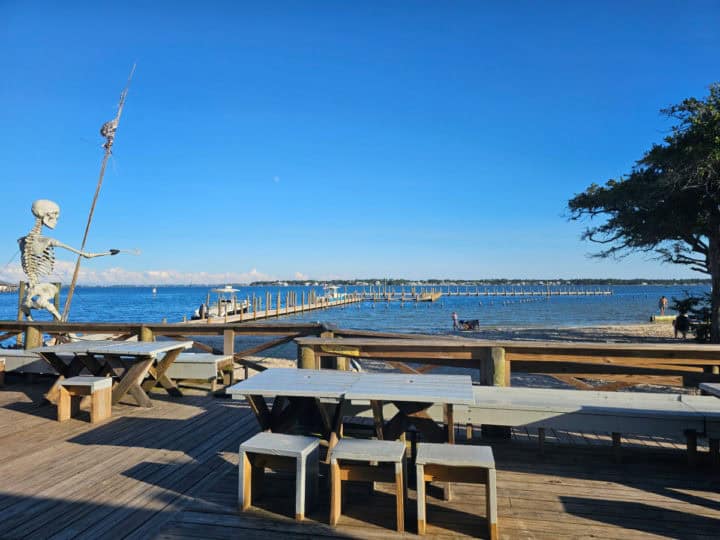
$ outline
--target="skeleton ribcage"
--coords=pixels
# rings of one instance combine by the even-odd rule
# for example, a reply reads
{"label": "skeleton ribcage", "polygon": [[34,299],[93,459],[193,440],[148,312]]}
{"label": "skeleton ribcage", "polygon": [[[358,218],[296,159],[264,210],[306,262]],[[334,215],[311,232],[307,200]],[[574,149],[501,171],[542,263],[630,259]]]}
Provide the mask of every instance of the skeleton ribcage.
{"label": "skeleton ribcage", "polygon": [[53,246],[47,246],[44,251],[39,254],[32,253],[31,245],[30,247],[27,242],[21,259],[23,269],[30,280],[33,281],[40,277],[51,274],[54,268],[55,259]]}

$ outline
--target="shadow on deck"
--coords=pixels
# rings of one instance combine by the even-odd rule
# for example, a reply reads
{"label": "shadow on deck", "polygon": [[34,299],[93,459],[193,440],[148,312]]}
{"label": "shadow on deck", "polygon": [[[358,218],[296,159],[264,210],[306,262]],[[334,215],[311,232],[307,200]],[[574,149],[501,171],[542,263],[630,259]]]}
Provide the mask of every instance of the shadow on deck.
{"label": "shadow on deck", "polygon": [[[251,538],[298,538],[302,537],[385,538],[400,536],[393,531],[395,506],[390,487],[380,484],[372,495],[366,485],[350,484],[344,498],[346,504],[337,529],[328,526],[328,485],[321,480],[320,504],[303,524],[293,521],[292,478],[281,474],[269,474],[262,495],[249,513],[237,511],[237,446],[257,430],[256,421],[244,403],[209,397],[200,391],[172,401],[161,393],[152,394],[156,406],[149,410],[122,404],[114,408],[111,421],[92,427],[84,417],[60,424],[55,419],[55,407],[39,405],[45,384],[28,385],[15,380],[0,390],[0,538]],[[555,440],[548,438],[545,457],[538,457],[531,433],[516,432],[512,441],[491,441],[497,462],[499,527],[502,538],[716,538],[720,522],[719,474],[704,466],[689,470],[681,445],[639,438],[626,450],[623,464],[614,464],[609,443],[601,436],[556,433]],[[482,536],[486,533],[483,487],[456,484],[452,501],[428,498],[428,537]],[[408,531],[415,531],[415,498],[411,488],[407,524]]]}

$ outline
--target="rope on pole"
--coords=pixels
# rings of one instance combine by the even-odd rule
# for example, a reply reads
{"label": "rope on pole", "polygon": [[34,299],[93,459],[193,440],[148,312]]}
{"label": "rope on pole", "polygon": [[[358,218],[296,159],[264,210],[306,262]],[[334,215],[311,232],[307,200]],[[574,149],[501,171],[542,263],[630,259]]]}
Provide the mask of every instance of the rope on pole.
{"label": "rope on pole", "polygon": [[[102,136],[106,138],[106,142],[102,145],[105,151],[95,192],[92,202],[87,221],[80,249],[81,253],[84,250],[92,221],[96,204],[102,184],[107,163],[111,154],[115,135],[121,116],[125,101],[136,66],[136,64],[133,64],[125,87],[120,96],[117,114],[113,119],[105,123],[101,128],[100,132]],[[67,321],[76,283],[78,278],[82,256],[79,255],[76,262],[72,279],[68,293],[62,316],[62,321]]]}

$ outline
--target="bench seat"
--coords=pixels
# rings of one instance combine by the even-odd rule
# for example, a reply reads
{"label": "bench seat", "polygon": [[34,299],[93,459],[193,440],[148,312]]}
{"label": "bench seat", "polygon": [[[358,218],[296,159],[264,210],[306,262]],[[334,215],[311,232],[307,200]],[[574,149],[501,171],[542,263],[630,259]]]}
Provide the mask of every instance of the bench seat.
{"label": "bench seat", "polygon": [[720,383],[700,383],[699,388],[703,394],[715,396],[720,398]]}
{"label": "bench seat", "polygon": [[28,373],[39,374],[52,374],[57,375],[57,371],[38,355],[38,354],[22,349],[0,349],[0,358],[5,358],[5,368],[6,372]]}
{"label": "bench seat", "polygon": [[475,404],[466,408],[456,406],[455,419],[462,421],[462,412],[466,411],[465,422],[474,425],[495,425],[537,427],[566,430],[603,431],[625,433],[652,434],[667,436],[681,436],[689,429],[703,434],[706,416],[688,403],[688,398],[699,397],[676,394],[617,392],[605,392],[507,387],[479,387],[474,387]]}
{"label": "bench seat", "polygon": [[173,380],[199,380],[213,382],[226,371],[232,371],[233,367],[233,359],[232,355],[217,355],[209,353],[181,353],[171,365],[166,372],[166,376]]}

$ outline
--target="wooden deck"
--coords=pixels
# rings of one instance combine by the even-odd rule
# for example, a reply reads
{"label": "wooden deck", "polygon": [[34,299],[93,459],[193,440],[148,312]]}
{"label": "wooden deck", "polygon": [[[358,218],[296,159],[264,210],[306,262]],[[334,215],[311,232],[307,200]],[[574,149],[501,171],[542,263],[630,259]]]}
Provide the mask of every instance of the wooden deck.
{"label": "wooden deck", "polygon": [[[264,497],[257,501],[259,507],[244,515],[236,510],[237,450],[239,442],[257,431],[255,419],[243,402],[213,398],[200,392],[174,400],[155,392],[155,407],[147,410],[125,404],[113,408],[113,420],[92,427],[84,417],[60,424],[55,419],[55,407],[38,405],[47,380],[31,385],[10,376],[6,387],[0,387],[0,538],[277,538],[341,537],[346,538],[389,538],[399,536],[394,531],[394,498],[383,484],[372,497],[366,486],[353,485],[346,495],[347,504],[337,530],[328,527],[327,485],[321,491],[321,505],[301,525],[292,520],[293,503],[288,497],[290,478],[269,474]],[[696,471],[687,467],[682,443],[648,438],[631,440],[623,464],[613,463],[609,435],[556,433],[546,441],[546,456],[538,458],[533,433],[516,431],[511,441],[492,442],[498,469],[499,528],[502,538],[716,538],[720,527],[720,475],[703,463]],[[484,536],[485,532],[483,488],[457,485],[452,503],[433,498],[428,499],[428,537]],[[408,530],[414,531],[414,490],[409,491]]]}

